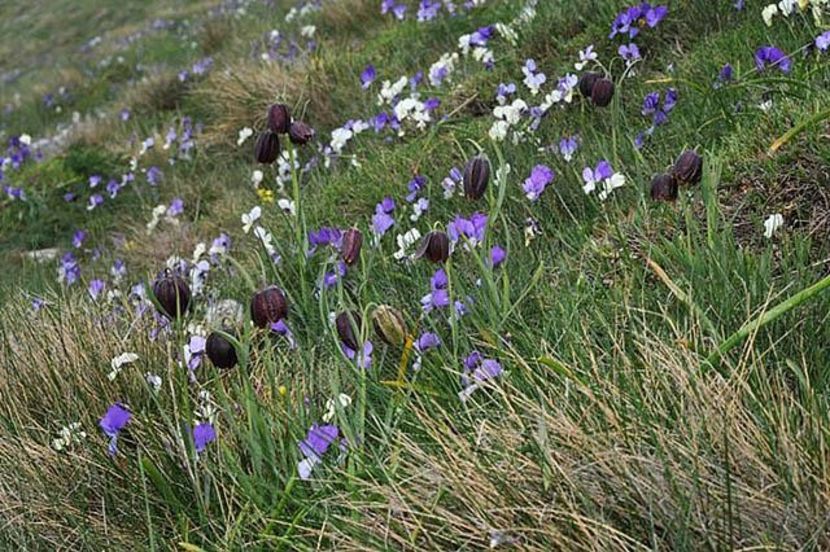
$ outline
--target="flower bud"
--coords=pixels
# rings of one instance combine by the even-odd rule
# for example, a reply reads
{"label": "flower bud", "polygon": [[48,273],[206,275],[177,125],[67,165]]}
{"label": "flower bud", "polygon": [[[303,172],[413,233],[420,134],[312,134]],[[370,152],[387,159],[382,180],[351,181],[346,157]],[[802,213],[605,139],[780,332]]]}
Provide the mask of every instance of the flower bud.
{"label": "flower bud", "polygon": [[465,195],[468,199],[477,200],[483,196],[487,188],[490,175],[490,164],[487,158],[481,155],[474,157],[467,163],[463,177],[463,186]]}
{"label": "flower bud", "polygon": [[314,137],[315,133],[314,129],[307,124],[301,121],[294,121],[291,125],[288,132],[290,141],[294,144],[299,145],[303,145],[309,142]]}
{"label": "flower bud", "polygon": [[423,239],[416,253],[417,258],[423,257],[434,263],[443,263],[449,258],[449,239],[446,233],[441,231],[430,231]]}
{"label": "flower bud", "polygon": [[385,305],[380,305],[374,311],[372,315],[372,321],[374,329],[377,335],[381,340],[390,345],[395,346],[402,344],[406,336],[406,326],[401,312],[391,306]]}
{"label": "flower bud", "polygon": [[175,319],[186,312],[189,306],[191,298],[191,293],[188,284],[182,277],[166,268],[164,273],[153,283],[153,292],[156,299],[163,312],[167,314],[170,318]]}
{"label": "flower bud", "polygon": [[362,318],[359,312],[355,311],[347,311],[339,314],[335,319],[335,323],[338,336],[345,345],[354,351],[357,351],[359,347],[358,341],[358,336],[362,322]]}
{"label": "flower bud", "polygon": [[206,343],[206,352],[208,357],[217,368],[224,369],[228,369],[234,367],[237,362],[237,357],[235,349],[230,341],[227,340],[224,336],[217,332],[212,332],[208,337]]}
{"label": "flower bud", "polygon": [[685,150],[678,158],[672,170],[673,175],[679,184],[692,185],[700,183],[702,176],[702,171],[703,161],[702,157],[693,150]]}
{"label": "flower bud", "polygon": [[268,126],[272,132],[279,134],[284,134],[289,131],[291,124],[290,112],[288,108],[285,104],[273,104],[268,108],[267,118]]}
{"label": "flower bud", "polygon": [[254,294],[252,298],[250,308],[251,316],[256,326],[260,328],[265,328],[274,323],[284,318],[287,314],[287,302],[284,294],[277,286],[272,285]]}
{"label": "flower bud", "polygon": [[604,107],[609,105],[614,95],[615,87],[613,81],[605,78],[598,78],[592,88],[591,95],[591,99],[595,106]]}
{"label": "flower bud", "polygon": [[350,228],[344,232],[342,239],[341,252],[343,262],[347,265],[350,266],[354,264],[360,256],[363,240],[363,234],[356,228]]}
{"label": "flower bud", "polygon": [[678,187],[676,179],[670,175],[662,174],[657,176],[652,180],[650,192],[652,200],[672,202],[676,200],[678,196]]}
{"label": "flower bud", "polygon": [[260,134],[255,145],[255,157],[257,162],[265,164],[271,164],[278,158],[280,151],[280,147],[278,135],[270,131],[265,131]]}
{"label": "flower bud", "polygon": [[578,86],[579,90],[583,97],[590,99],[592,95],[593,87],[597,80],[603,76],[601,74],[593,72],[588,72],[583,74],[580,78],[578,82]]}

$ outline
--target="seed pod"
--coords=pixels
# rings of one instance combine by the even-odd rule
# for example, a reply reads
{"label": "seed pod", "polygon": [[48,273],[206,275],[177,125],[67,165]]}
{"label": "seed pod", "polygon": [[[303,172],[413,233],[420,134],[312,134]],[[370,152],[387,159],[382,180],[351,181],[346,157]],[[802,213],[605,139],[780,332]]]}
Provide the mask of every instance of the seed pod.
{"label": "seed pod", "polygon": [[434,263],[443,263],[449,258],[449,239],[446,233],[441,231],[431,231],[423,239],[416,254],[417,259],[423,257]]}
{"label": "seed pod", "polygon": [[153,283],[153,292],[155,297],[163,312],[167,314],[170,318],[175,319],[180,315],[185,314],[189,306],[191,298],[191,294],[190,289],[187,283],[182,277],[166,268],[164,273]]}
{"label": "seed pod", "polygon": [[284,134],[289,131],[291,124],[290,112],[288,108],[285,104],[274,104],[269,107],[267,116],[268,122],[268,126],[272,132],[279,134]]}
{"label": "seed pod", "polygon": [[578,86],[579,90],[583,97],[590,99],[592,95],[593,87],[597,80],[603,76],[601,74],[593,72],[587,72],[581,76],[578,82]]}
{"label": "seed pod", "polygon": [[395,346],[402,344],[406,336],[406,327],[403,316],[399,310],[387,305],[380,305],[374,311],[372,315],[372,321],[374,329],[377,335],[381,340],[390,345]]}
{"label": "seed pod", "polygon": [[265,164],[270,164],[277,160],[280,152],[280,147],[278,135],[270,131],[264,131],[259,136],[255,145],[255,157],[257,162]]}
{"label": "seed pod", "polygon": [[294,144],[299,145],[303,145],[309,142],[314,137],[315,133],[314,129],[307,124],[301,121],[292,122],[288,132],[290,141]]}
{"label": "seed pod", "polygon": [[358,351],[358,338],[355,332],[359,332],[362,322],[362,318],[359,312],[355,311],[347,311],[339,314],[335,319],[335,323],[338,336],[345,345],[354,351]]}
{"label": "seed pod", "polygon": [[224,369],[228,369],[234,367],[237,363],[237,356],[233,344],[218,332],[212,332],[208,337],[206,344],[206,352],[208,357],[217,368]]}
{"label": "seed pod", "polygon": [[463,184],[465,196],[469,199],[477,200],[483,197],[488,185],[490,174],[490,164],[487,158],[481,155],[474,157],[467,163],[463,177]]}
{"label": "seed pod", "polygon": [[605,78],[598,78],[592,88],[591,95],[591,99],[595,106],[604,107],[609,105],[614,95],[615,87],[613,81]]}
{"label": "seed pod", "polygon": [[251,316],[256,326],[260,328],[265,328],[274,323],[284,318],[287,314],[287,302],[284,294],[277,286],[272,285],[254,294],[252,298],[250,308]]}
{"label": "seed pod", "polygon": [[344,232],[342,239],[341,251],[342,259],[345,264],[350,266],[354,264],[360,256],[363,240],[363,234],[356,228],[350,228]]}
{"label": "seed pod", "polygon": [[703,158],[693,150],[685,150],[678,158],[672,170],[673,175],[679,184],[692,185],[700,183],[702,176]]}
{"label": "seed pod", "polygon": [[651,183],[650,195],[653,200],[672,202],[676,200],[678,196],[678,185],[676,179],[670,175],[666,174],[662,174],[655,177]]}

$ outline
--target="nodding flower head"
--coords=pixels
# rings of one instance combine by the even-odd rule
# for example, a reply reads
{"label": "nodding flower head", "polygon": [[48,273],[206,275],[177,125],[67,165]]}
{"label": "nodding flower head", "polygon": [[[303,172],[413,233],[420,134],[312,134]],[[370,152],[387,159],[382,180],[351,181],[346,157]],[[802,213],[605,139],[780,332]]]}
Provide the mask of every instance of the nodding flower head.
{"label": "nodding flower head", "polygon": [[686,150],[677,159],[672,170],[672,174],[677,180],[679,184],[692,185],[700,183],[702,176],[703,158],[693,150]]}
{"label": "nodding flower head", "polygon": [[651,182],[650,195],[653,200],[660,201],[672,202],[676,200],[678,196],[678,185],[676,180],[673,176],[666,174],[662,174],[655,177]]}
{"label": "nodding flower head", "polygon": [[614,83],[610,79],[604,78],[597,79],[592,88],[591,95],[591,99],[594,104],[599,107],[605,107],[609,105],[614,95],[615,87]]}
{"label": "nodding flower head", "polygon": [[362,322],[362,317],[358,311],[345,311],[336,316],[335,323],[338,336],[344,345],[355,351],[359,349],[359,333]]}
{"label": "nodding flower head", "polygon": [[347,265],[351,266],[359,259],[363,241],[363,236],[360,230],[356,228],[350,228],[343,233],[341,247],[341,254],[343,262]]}
{"label": "nodding flower head", "polygon": [[482,155],[479,155],[474,157],[467,163],[463,177],[463,184],[465,196],[469,199],[476,200],[482,198],[486,190],[488,185],[490,174],[490,164],[487,158]]}
{"label": "nodding flower head", "polygon": [[153,285],[153,293],[163,313],[167,314],[170,318],[175,319],[186,312],[190,304],[191,296],[191,291],[186,281],[180,276],[169,269],[165,269],[164,273],[156,279]]}
{"label": "nodding flower head", "polygon": [[587,72],[581,76],[578,82],[578,88],[583,97],[591,99],[593,87],[598,79],[602,78],[601,74],[594,72]]}
{"label": "nodding flower head", "polygon": [[314,138],[315,133],[314,129],[309,125],[301,121],[292,122],[288,132],[289,138],[292,143],[298,145],[304,145]]}
{"label": "nodding flower head", "polygon": [[425,258],[434,263],[445,263],[449,257],[449,238],[445,232],[439,231],[431,231],[423,239],[416,254],[417,258]]}
{"label": "nodding flower head", "polygon": [[277,286],[272,285],[254,294],[251,301],[250,309],[252,318],[256,326],[260,328],[265,328],[272,324],[286,317],[288,311],[287,302],[284,293]]}
{"label": "nodding flower head", "polygon": [[271,131],[264,131],[259,136],[255,144],[255,157],[257,162],[264,164],[271,164],[278,158],[280,151],[279,139],[277,134]]}
{"label": "nodding flower head", "polygon": [[273,132],[279,134],[284,134],[290,131],[291,119],[289,108],[284,104],[274,104],[269,107],[267,114],[267,121],[269,129]]}
{"label": "nodding flower head", "polygon": [[237,357],[235,349],[231,342],[218,332],[213,332],[207,337],[206,348],[206,352],[208,357],[215,366],[222,369],[228,369],[234,367],[237,363]]}
{"label": "nodding flower head", "polygon": [[406,336],[406,325],[402,313],[396,309],[388,305],[380,305],[374,311],[372,315],[372,321],[374,329],[379,338],[389,345],[397,346],[403,343]]}

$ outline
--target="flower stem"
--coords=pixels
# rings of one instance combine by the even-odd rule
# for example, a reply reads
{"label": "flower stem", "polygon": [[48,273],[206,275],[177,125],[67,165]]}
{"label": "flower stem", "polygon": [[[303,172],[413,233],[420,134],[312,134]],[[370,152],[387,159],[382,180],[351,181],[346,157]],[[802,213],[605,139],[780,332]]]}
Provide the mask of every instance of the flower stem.
{"label": "flower stem", "polygon": [[784,314],[817,296],[823,291],[830,287],[830,275],[826,277],[809,287],[797,293],[788,299],[765,312],[760,316],[746,324],[730,336],[714,351],[710,354],[706,361],[709,365],[714,366],[721,357],[740,343],[751,334]]}

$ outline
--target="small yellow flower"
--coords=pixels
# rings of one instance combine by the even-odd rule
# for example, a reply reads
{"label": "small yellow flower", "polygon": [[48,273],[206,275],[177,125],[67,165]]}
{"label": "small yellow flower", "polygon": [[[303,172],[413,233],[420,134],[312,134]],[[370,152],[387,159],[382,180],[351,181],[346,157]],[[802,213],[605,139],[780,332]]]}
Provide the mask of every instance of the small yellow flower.
{"label": "small yellow flower", "polygon": [[285,397],[287,394],[287,390],[286,386],[282,385],[278,387],[278,392],[281,397]]}
{"label": "small yellow flower", "polygon": [[259,198],[262,203],[273,204],[274,202],[274,193],[272,190],[265,188],[258,188],[256,191]]}

